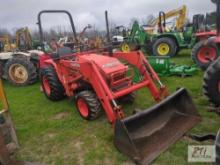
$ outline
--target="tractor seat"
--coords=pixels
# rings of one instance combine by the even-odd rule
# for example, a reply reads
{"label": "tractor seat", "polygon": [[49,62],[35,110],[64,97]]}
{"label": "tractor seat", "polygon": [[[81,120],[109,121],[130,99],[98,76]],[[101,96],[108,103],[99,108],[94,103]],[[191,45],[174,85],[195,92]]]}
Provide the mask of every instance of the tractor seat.
{"label": "tractor seat", "polygon": [[73,50],[72,52],[71,48],[67,47],[61,47],[63,48],[59,48],[56,53],[52,53],[51,56],[53,59],[59,59],[63,56],[70,54],[73,54]]}

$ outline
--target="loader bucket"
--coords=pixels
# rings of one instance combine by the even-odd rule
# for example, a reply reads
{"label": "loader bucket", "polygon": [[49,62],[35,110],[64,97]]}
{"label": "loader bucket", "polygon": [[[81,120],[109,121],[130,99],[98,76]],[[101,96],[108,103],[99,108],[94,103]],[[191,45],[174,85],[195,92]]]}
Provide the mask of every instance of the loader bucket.
{"label": "loader bucket", "polygon": [[136,164],[141,164],[146,165],[153,161],[158,155],[166,150],[169,146],[173,144],[184,135],[184,133],[191,129],[194,125],[200,121],[200,117],[196,111],[196,108],[191,98],[187,93],[186,89],[182,88],[173,94],[154,106],[148,109],[131,116],[127,118],[116,121],[115,126],[115,132],[114,143],[117,149],[121,152],[133,159]]}

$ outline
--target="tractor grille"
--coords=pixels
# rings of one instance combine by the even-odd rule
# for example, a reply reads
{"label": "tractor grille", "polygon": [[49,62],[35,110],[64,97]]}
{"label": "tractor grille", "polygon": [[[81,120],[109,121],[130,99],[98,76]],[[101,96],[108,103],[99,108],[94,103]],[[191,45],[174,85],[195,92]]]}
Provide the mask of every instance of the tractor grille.
{"label": "tractor grille", "polygon": [[112,74],[110,77],[109,85],[112,90],[112,91],[116,91],[126,88],[131,85],[132,81],[131,82],[131,78],[126,75],[126,72],[120,72],[122,73]]}

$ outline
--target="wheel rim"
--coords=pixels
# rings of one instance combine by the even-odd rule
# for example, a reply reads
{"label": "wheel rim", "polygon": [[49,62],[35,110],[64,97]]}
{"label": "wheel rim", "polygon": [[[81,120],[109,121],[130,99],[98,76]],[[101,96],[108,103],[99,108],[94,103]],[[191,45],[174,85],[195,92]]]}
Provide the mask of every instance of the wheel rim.
{"label": "wheel rim", "polygon": [[27,70],[23,65],[19,64],[12,64],[9,68],[9,75],[12,81],[13,81],[18,84],[20,84],[25,83],[28,79],[28,74]]}
{"label": "wheel rim", "polygon": [[203,47],[199,50],[198,54],[198,58],[200,62],[205,63],[209,63],[211,59],[211,61],[212,61],[216,59],[217,55],[216,49],[212,47],[206,46],[204,47]]}
{"label": "wheel rim", "polygon": [[130,48],[128,44],[124,43],[122,45],[122,52],[126,52],[124,53],[130,52]]}
{"label": "wheel rim", "polygon": [[170,48],[168,44],[166,43],[163,43],[159,44],[159,45],[157,49],[158,53],[158,54],[163,56],[168,55],[168,54],[170,50]]}
{"label": "wheel rim", "polygon": [[77,102],[77,104],[80,114],[84,117],[88,117],[89,111],[88,107],[85,101],[83,100],[85,99],[79,98]]}
{"label": "wheel rim", "polygon": [[43,83],[44,89],[47,95],[50,95],[51,93],[51,91],[48,79],[44,76],[43,79]]}

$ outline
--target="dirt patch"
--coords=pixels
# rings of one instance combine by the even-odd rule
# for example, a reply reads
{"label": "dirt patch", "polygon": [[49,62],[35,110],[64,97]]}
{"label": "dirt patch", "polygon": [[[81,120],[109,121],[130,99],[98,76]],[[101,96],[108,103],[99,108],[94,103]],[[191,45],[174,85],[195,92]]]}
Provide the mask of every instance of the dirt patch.
{"label": "dirt patch", "polygon": [[69,116],[71,114],[68,112],[63,112],[56,114],[53,118],[53,119],[58,120],[64,119],[65,118]]}
{"label": "dirt patch", "polygon": [[82,148],[82,144],[84,143],[81,142],[76,142],[74,145],[74,149],[75,147],[78,152],[77,153],[78,165],[83,165],[84,163],[83,156],[84,158],[84,153]]}
{"label": "dirt patch", "polygon": [[58,134],[54,133],[47,133],[47,136],[50,138],[52,138],[56,136]]}

